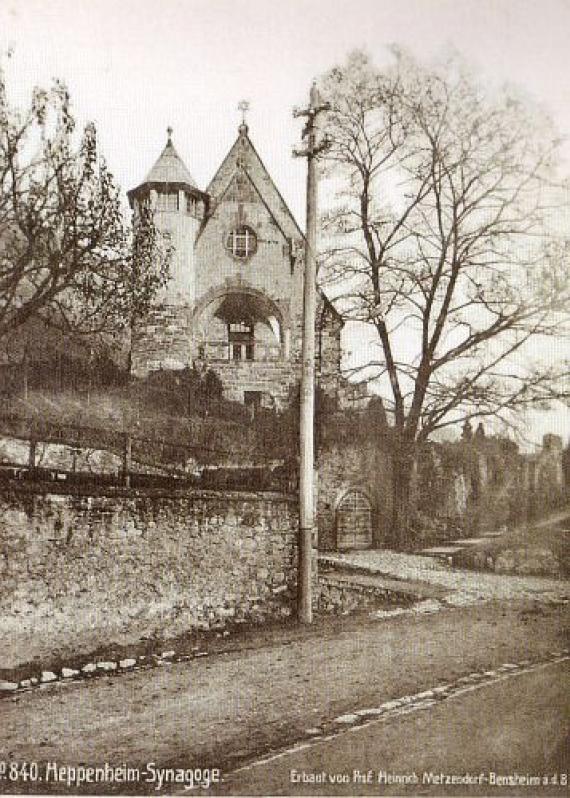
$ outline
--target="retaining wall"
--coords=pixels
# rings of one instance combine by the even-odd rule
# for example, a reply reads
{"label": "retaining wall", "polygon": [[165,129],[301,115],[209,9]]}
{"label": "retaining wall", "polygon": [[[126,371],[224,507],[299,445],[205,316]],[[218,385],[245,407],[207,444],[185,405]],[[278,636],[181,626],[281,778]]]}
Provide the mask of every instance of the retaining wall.
{"label": "retaining wall", "polygon": [[318,610],[322,612],[337,614],[345,614],[373,609],[382,606],[406,606],[412,603],[413,599],[409,594],[392,590],[386,587],[348,582],[341,577],[329,574],[319,574],[318,579],[318,584],[316,605]]}
{"label": "retaining wall", "polygon": [[295,501],[282,494],[202,491],[180,494],[110,488],[95,496],[30,485],[13,490],[3,487],[0,497],[0,633],[3,645],[0,654],[0,668],[72,650],[89,652],[114,642],[121,645],[155,635],[165,639],[194,628],[207,629],[220,627],[230,622],[260,621],[269,617],[290,615],[295,592],[297,509]]}

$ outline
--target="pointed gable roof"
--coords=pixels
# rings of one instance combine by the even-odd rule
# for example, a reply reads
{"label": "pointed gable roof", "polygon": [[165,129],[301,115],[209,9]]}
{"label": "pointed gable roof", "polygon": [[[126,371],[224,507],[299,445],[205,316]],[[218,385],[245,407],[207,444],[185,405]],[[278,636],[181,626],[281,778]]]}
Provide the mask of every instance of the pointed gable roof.
{"label": "pointed gable roof", "polygon": [[127,192],[131,204],[134,196],[143,188],[157,187],[167,185],[172,188],[181,188],[186,189],[197,195],[203,195],[182,159],[176,150],[171,139],[171,131],[169,127],[168,141],[162,152],[143,181],[135,188]]}
{"label": "pointed gable roof", "polygon": [[[274,183],[248,135],[248,126],[243,122],[239,127],[238,137],[206,189],[207,194],[216,201],[222,199],[232,183],[238,169],[243,170],[260,198],[274,218],[278,226],[284,235],[292,239],[305,241],[305,237],[279,191]],[[340,315],[321,287],[317,287],[318,295],[323,302],[323,314],[330,313],[343,325]]]}
{"label": "pointed gable roof", "polygon": [[212,197],[218,200],[224,195],[239,168],[244,171],[262,200],[285,235],[292,239],[304,238],[303,234],[268,172],[249,137],[247,125],[241,124],[238,136],[210,183],[206,191]]}

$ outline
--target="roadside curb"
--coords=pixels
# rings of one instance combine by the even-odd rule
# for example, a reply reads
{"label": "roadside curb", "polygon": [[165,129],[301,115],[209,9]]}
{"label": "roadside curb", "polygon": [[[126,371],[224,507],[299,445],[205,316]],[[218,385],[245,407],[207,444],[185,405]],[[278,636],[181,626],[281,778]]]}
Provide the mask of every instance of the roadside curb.
{"label": "roadside curb", "polygon": [[39,676],[22,679],[16,682],[0,681],[0,700],[32,690],[40,689],[47,686],[66,685],[105,676],[117,676],[124,673],[145,670],[192,660],[211,655],[206,651],[197,651],[193,654],[183,655],[178,655],[172,650],[160,654],[142,655],[135,657],[122,657],[116,660],[94,661],[89,661],[83,665],[74,668],[63,666],[56,672],[48,670],[42,670]]}
{"label": "roadside curb", "polygon": [[[104,677],[116,677],[127,673],[153,669],[196,660],[205,657],[214,657],[235,652],[236,648],[209,651],[198,648],[190,653],[178,653],[174,650],[140,655],[124,653],[119,658],[102,660],[94,658],[80,664],[62,664],[52,670],[37,668],[36,675],[16,680],[0,680],[0,701],[12,698],[31,690],[37,690],[48,687],[53,688],[62,687]],[[371,620],[387,621],[403,617],[414,617],[465,608],[477,604],[484,604],[493,600],[465,601],[459,595],[454,602],[453,594],[439,599],[425,599],[417,601],[407,607],[396,607],[384,610],[368,610],[367,615]],[[542,603],[559,606],[569,604],[570,598],[549,600]]]}
{"label": "roadside curb", "polygon": [[524,660],[517,663],[505,663],[491,670],[473,672],[449,683],[384,702],[378,706],[355,710],[338,716],[328,721],[317,728],[308,729],[305,738],[282,748],[268,751],[265,755],[258,759],[251,760],[229,772],[223,779],[224,783],[231,782],[233,777],[245,772],[295,753],[300,752],[320,743],[329,741],[348,733],[381,723],[385,723],[416,712],[426,710],[441,702],[482,689],[490,685],[555,664],[570,660],[570,650],[552,651],[548,656],[533,660]]}

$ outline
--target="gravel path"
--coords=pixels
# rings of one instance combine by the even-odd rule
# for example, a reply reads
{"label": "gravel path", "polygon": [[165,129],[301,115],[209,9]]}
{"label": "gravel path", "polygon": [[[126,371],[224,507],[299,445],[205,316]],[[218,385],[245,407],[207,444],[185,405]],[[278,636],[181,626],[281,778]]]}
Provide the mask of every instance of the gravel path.
{"label": "gravel path", "polygon": [[421,581],[448,588],[450,593],[442,599],[447,603],[455,606],[468,605],[491,600],[535,600],[546,603],[566,601],[570,599],[570,581],[562,579],[477,572],[453,568],[431,557],[399,553],[387,550],[371,550],[330,555],[326,555],[326,561],[350,564],[374,573],[406,580]]}

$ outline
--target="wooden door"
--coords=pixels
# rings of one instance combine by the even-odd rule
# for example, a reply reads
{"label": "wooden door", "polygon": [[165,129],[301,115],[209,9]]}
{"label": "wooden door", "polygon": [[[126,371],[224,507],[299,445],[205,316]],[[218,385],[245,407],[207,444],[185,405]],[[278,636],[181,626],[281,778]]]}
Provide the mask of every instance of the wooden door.
{"label": "wooden door", "polygon": [[336,514],[337,548],[342,550],[368,548],[372,543],[372,506],[366,494],[358,490],[350,490],[343,497],[337,509]]}

